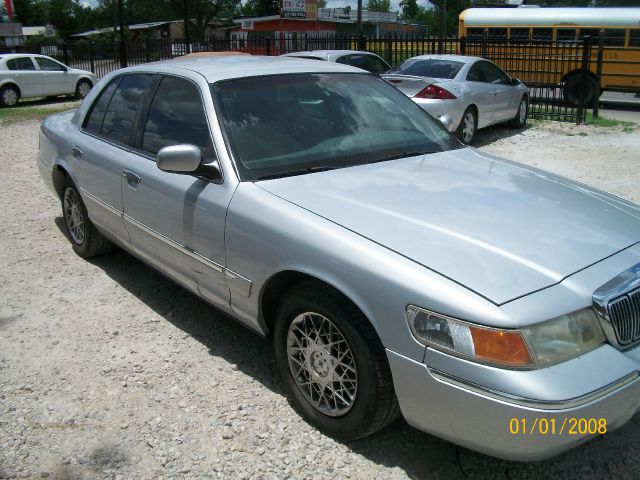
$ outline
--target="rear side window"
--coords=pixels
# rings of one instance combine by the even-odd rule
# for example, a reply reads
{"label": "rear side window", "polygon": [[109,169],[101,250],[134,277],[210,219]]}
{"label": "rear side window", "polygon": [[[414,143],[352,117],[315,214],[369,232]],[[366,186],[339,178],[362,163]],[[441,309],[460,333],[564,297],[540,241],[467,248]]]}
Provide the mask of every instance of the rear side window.
{"label": "rear side window", "polygon": [[375,74],[380,74],[386,72],[391,67],[384,62],[380,59],[371,55],[366,56],[368,68],[366,69]]}
{"label": "rear side window", "polygon": [[407,75],[412,75],[437,78],[444,78],[451,79],[455,77],[464,64],[461,62],[437,59],[411,59],[404,62],[399,66],[389,71],[389,73],[395,73]]}
{"label": "rear side window", "polygon": [[121,144],[128,144],[131,132],[132,132],[136,115],[141,105],[143,97],[151,83],[153,76],[141,74],[142,75],[128,75],[123,77],[116,89],[107,108],[101,128],[100,135],[105,138]]}
{"label": "rear side window", "polygon": [[17,58],[8,59],[6,63],[9,70],[36,70],[35,65],[30,57],[21,57]]}
{"label": "rear side window", "polygon": [[164,77],[161,82],[151,103],[145,124],[142,143],[142,149],[155,155],[159,150],[167,146],[182,144],[191,144],[199,147],[205,156],[211,156],[207,150],[211,143],[205,114],[201,96],[197,86],[189,81],[173,77]]}
{"label": "rear side window", "polygon": [[629,46],[632,47],[640,47],[640,29],[631,29],[629,32]]}
{"label": "rear side window", "polygon": [[99,135],[101,130],[105,112],[121,78],[119,77],[110,82],[110,84],[101,92],[99,97],[92,109],[84,125],[85,130],[94,134]]}

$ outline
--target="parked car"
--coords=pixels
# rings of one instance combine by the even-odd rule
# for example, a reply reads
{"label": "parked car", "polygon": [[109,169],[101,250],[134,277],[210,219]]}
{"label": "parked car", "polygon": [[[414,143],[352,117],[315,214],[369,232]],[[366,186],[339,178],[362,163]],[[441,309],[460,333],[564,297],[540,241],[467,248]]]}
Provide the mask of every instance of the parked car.
{"label": "parked car", "polygon": [[511,77],[493,63],[484,58],[452,55],[423,55],[408,59],[382,76],[434,117],[451,116],[449,130],[456,133],[463,142],[468,144],[473,140],[477,129],[507,121],[512,128],[523,128],[526,123],[528,114],[528,88],[517,79]]}
{"label": "parked car", "polygon": [[315,50],[311,51],[303,51],[288,53],[280,56],[287,57],[302,58],[327,61],[349,65],[377,74],[383,73],[387,71],[391,68],[387,62],[378,56],[370,52],[349,50]]}
{"label": "parked car", "polygon": [[342,441],[367,436],[393,421],[400,412],[411,426],[481,452],[507,459],[534,460],[549,457],[626,423],[640,407],[640,206],[560,177],[485,154],[463,145],[427,113],[381,78],[337,63],[246,56],[149,64],[116,71],[103,78],[77,110],[48,117],[42,124],[37,164],[43,179],[59,199],[72,247],[82,258],[107,252],[113,242],[255,331],[274,340],[276,363],[293,406],[313,425]]}
{"label": "parked car", "polygon": [[80,98],[84,98],[96,82],[96,76],[91,72],[68,67],[54,59],[43,55],[29,54],[0,54],[0,106],[11,107],[16,106],[21,98],[57,96],[68,94],[73,94]]}

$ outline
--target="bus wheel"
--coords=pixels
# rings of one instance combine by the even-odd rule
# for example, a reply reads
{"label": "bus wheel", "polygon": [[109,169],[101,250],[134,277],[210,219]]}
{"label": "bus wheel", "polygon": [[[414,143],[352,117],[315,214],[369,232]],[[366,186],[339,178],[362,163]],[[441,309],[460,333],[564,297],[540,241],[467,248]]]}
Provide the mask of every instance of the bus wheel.
{"label": "bus wheel", "polygon": [[[563,92],[564,100],[570,105],[575,107],[579,105],[581,99],[580,90],[580,73],[574,73],[569,76],[564,83]],[[588,75],[585,87],[584,97],[582,100],[582,105],[589,107],[593,105],[595,97],[595,93],[597,86],[597,81],[592,77]]]}

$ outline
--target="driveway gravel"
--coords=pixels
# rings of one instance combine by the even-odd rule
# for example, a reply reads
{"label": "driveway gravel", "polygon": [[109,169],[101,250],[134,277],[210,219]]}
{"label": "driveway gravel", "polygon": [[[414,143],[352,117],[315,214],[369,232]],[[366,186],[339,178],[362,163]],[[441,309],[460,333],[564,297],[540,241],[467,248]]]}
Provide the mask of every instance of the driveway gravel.
{"label": "driveway gravel", "polygon": [[[292,411],[277,380],[271,345],[122,251],[86,262],[74,254],[64,235],[59,204],[40,179],[35,163],[39,121],[0,125],[0,188],[2,233],[0,243],[0,478],[113,479],[177,478],[434,479],[490,478],[503,479],[634,478],[640,470],[640,418],[638,414],[624,427],[551,460],[539,463],[519,464],[486,457],[410,428],[402,419],[371,438],[346,444],[334,441],[311,428]],[[543,122],[521,132],[495,128],[479,134],[478,144],[482,150],[567,175],[640,203],[640,129],[602,129]]]}

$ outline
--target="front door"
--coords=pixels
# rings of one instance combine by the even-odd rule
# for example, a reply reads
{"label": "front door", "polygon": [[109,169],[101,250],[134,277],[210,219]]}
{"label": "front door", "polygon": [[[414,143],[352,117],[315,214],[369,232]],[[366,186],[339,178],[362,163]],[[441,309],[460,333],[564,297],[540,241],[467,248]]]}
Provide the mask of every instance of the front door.
{"label": "front door", "polygon": [[44,57],[34,57],[42,73],[43,81],[43,95],[57,95],[73,93],[75,91],[74,76],[68,74],[66,67],[59,63]]}
{"label": "front door", "polygon": [[224,233],[226,214],[234,189],[229,183],[215,183],[196,176],[166,172],[158,169],[154,158],[160,149],[170,145],[189,144],[199,147],[203,155],[203,162],[214,161],[215,154],[209,131],[202,98],[197,85],[185,79],[169,76],[164,76],[150,104],[136,153],[132,155],[122,177],[122,188],[125,224],[130,234],[131,245],[135,252],[176,280],[215,304],[228,308],[229,294],[224,275],[225,258]]}

